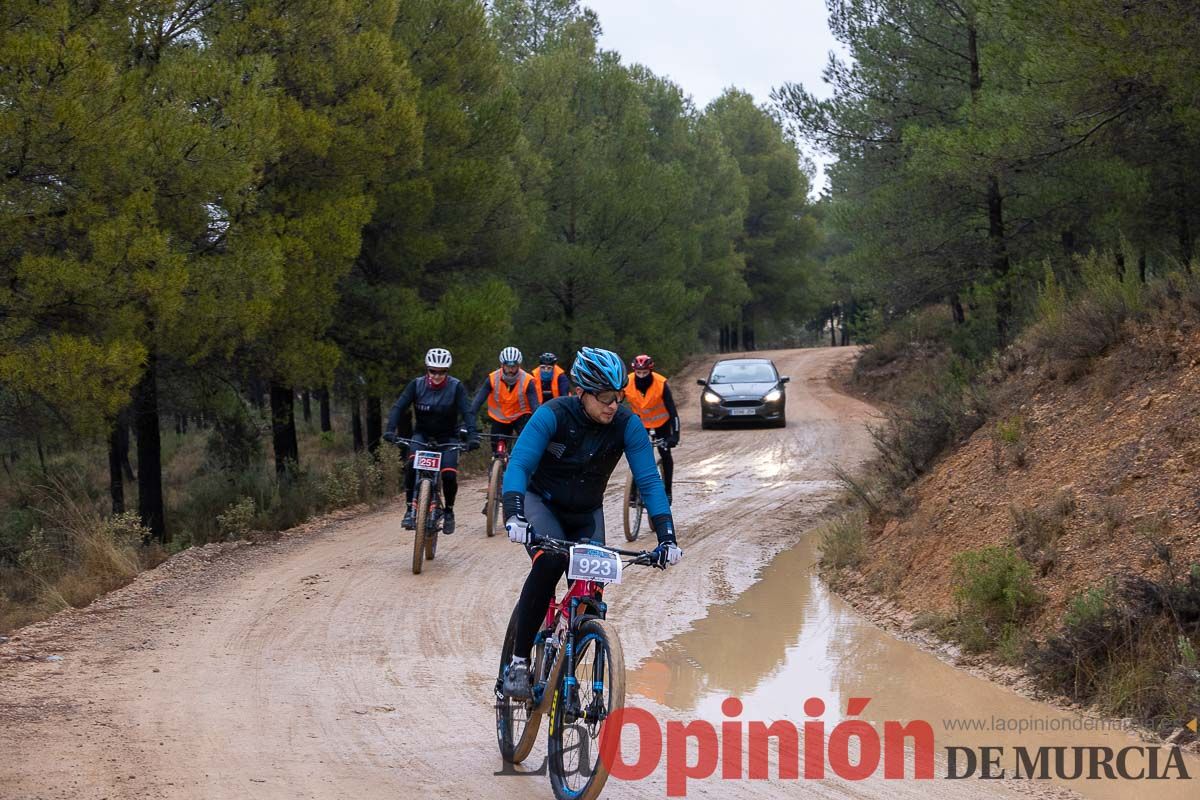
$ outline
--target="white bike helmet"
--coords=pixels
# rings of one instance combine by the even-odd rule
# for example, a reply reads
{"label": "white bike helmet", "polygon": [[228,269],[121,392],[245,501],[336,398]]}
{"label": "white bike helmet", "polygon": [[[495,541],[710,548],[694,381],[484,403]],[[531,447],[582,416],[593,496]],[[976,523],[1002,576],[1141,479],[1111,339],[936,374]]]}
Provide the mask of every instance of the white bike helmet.
{"label": "white bike helmet", "polygon": [[520,365],[523,359],[521,351],[515,347],[510,346],[503,349],[499,355],[499,361],[501,365]]}
{"label": "white bike helmet", "polygon": [[441,348],[432,348],[427,351],[425,358],[425,366],[430,368],[443,369],[449,369],[452,363],[452,358],[451,354],[448,350]]}

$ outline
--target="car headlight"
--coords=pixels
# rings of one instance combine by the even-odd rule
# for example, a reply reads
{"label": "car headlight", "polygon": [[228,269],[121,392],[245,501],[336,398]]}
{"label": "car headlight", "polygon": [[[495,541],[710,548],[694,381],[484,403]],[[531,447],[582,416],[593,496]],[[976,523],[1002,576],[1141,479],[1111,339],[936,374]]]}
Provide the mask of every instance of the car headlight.
{"label": "car headlight", "polygon": [[767,403],[773,403],[782,399],[783,395],[782,391],[777,387],[766,394],[763,399]]}
{"label": "car headlight", "polygon": [[722,401],[720,396],[710,391],[706,391],[702,396],[702,401],[706,404],[718,404]]}

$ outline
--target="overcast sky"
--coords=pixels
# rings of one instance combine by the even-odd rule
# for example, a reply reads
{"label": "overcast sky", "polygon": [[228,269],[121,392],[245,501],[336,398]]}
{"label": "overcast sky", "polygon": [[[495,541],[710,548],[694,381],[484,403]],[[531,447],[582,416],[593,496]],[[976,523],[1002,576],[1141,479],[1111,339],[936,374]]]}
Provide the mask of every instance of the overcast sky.
{"label": "overcast sky", "polygon": [[[769,103],[770,90],[787,82],[799,83],[820,96],[827,96],[828,88],[820,78],[830,50],[840,48],[828,30],[825,0],[581,0],[598,14],[603,31],[601,47],[621,53],[625,63],[642,63],[658,75],[670,78],[692,97],[698,109],[702,109],[731,85],[752,94],[759,104]],[[825,183],[822,170],[814,182],[813,193],[817,194]],[[806,147],[807,155],[822,166],[816,154]]]}

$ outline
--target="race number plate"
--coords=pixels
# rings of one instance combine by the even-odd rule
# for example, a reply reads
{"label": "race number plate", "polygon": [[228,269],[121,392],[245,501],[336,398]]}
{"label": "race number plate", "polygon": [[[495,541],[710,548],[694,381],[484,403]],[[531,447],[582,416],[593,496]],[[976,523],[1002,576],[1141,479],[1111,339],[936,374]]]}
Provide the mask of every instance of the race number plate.
{"label": "race number plate", "polygon": [[622,563],[618,554],[610,550],[592,545],[577,545],[570,548],[570,560],[567,577],[571,580],[583,580],[601,583],[621,583]]}
{"label": "race number plate", "polygon": [[417,451],[415,455],[415,469],[426,471],[439,471],[442,457],[441,453],[437,451]]}
{"label": "race number plate", "polygon": [[747,416],[756,414],[756,409],[752,408],[736,408],[731,410],[731,415],[736,416]]}

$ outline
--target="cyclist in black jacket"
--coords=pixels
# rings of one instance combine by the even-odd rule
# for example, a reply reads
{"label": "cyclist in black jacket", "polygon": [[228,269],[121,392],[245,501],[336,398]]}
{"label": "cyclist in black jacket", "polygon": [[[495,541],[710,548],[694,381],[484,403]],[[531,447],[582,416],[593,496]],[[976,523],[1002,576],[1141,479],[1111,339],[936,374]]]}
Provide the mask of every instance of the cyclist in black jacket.
{"label": "cyclist in black jacket", "polygon": [[[455,531],[454,504],[457,492],[457,472],[458,450],[442,448],[459,440],[460,418],[466,431],[469,450],[478,449],[480,441],[475,422],[471,414],[466,389],[462,383],[447,374],[453,361],[450,352],[441,347],[428,350],[425,358],[426,374],[409,382],[390,411],[383,438],[391,443],[397,440],[396,430],[401,418],[411,406],[416,410],[413,440],[443,452],[441,467],[445,506],[442,531],[447,536]],[[410,452],[405,474],[405,483],[407,511],[402,524],[407,529],[416,528],[413,501],[415,483],[414,454]]]}

